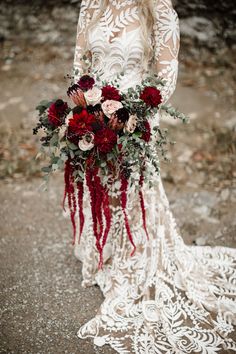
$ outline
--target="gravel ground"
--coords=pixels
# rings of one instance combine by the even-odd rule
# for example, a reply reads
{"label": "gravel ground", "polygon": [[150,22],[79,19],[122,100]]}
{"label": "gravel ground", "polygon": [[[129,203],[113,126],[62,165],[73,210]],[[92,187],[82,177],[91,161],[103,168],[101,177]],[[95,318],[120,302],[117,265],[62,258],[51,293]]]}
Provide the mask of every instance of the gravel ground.
{"label": "gravel ground", "polygon": [[[79,340],[76,336],[76,332],[80,325],[92,318],[102,302],[102,294],[97,286],[85,289],[81,287],[81,263],[74,257],[71,242],[71,228],[69,220],[63,216],[60,204],[63,190],[62,175],[57,175],[51,182],[47,192],[42,191],[41,180],[36,178],[30,181],[6,181],[1,184],[0,197],[2,202],[1,217],[0,263],[1,267],[0,281],[2,291],[0,297],[2,318],[1,325],[0,353],[15,354],[54,354],[65,353],[72,354],[115,353],[109,347],[101,349],[93,347],[92,340]],[[215,214],[223,208],[221,196],[211,191],[195,191],[191,188],[180,187],[178,191],[171,184],[165,183],[172,209],[177,218],[179,228],[181,229],[186,243],[190,244],[197,241],[198,244],[222,245],[235,246],[235,234],[236,224],[234,218],[236,199],[236,194],[230,208],[228,202],[226,211],[223,216],[212,215],[213,209]]]}
{"label": "gravel ground", "polygon": [[[72,254],[70,222],[63,217],[60,205],[60,198],[62,194],[62,188],[61,179],[57,178],[53,181],[48,194],[39,189],[42,180],[37,179],[29,182],[13,183],[7,183],[2,186],[0,194],[2,203],[1,214],[2,225],[0,246],[1,260],[1,293],[0,297],[2,318],[1,325],[0,353],[31,353],[38,354],[53,353],[57,354],[62,353],[99,353],[89,342],[77,339],[76,332],[80,325],[93,316],[96,310],[102,301],[102,296],[98,287],[92,287],[85,290],[81,286],[81,265]],[[108,347],[103,353],[111,353]]]}

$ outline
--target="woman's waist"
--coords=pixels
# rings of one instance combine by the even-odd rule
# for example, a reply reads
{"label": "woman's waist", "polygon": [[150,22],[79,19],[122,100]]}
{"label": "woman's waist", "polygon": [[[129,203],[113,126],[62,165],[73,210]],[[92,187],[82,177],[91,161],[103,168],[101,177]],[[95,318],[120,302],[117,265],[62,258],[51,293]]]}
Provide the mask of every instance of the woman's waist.
{"label": "woman's waist", "polygon": [[141,84],[143,77],[143,69],[141,68],[122,70],[109,70],[97,72],[97,76],[99,77],[100,81],[106,81],[109,83],[115,82],[116,86],[119,85],[119,90],[124,92],[128,90],[128,88],[132,87],[132,88],[136,86]]}

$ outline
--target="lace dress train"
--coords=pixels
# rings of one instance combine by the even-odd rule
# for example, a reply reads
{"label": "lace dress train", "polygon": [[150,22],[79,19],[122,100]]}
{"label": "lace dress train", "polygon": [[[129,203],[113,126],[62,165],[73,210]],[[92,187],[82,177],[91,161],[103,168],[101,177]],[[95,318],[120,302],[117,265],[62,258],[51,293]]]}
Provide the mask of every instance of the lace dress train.
{"label": "lace dress train", "polygon": [[[148,222],[147,227],[150,238],[148,242],[142,224],[140,214],[138,197],[130,191],[128,208],[132,231],[137,249],[134,255],[130,257],[132,248],[126,234],[122,210],[118,207],[113,209],[113,226],[104,256],[106,260],[103,270],[97,271],[98,257],[94,240],[91,217],[87,216],[86,236],[82,237],[81,242],[77,249],[78,255],[83,262],[83,286],[99,285],[103,293],[105,299],[98,314],[91,320],[82,326],[78,333],[80,338],[94,337],[94,344],[99,345],[109,344],[120,353],[216,353],[222,347],[222,353],[227,353],[226,349],[236,350],[235,344],[227,335],[233,331],[236,315],[236,285],[235,281],[236,253],[234,249],[219,247],[209,247],[189,246],[185,245],[177,230],[160,178],[157,178],[152,189],[144,189],[147,218]],[[86,250],[83,256],[81,250]]]}
{"label": "lace dress train", "polygon": [[[144,232],[139,196],[131,186],[128,191],[128,201],[127,210],[131,229],[137,249],[131,258],[132,247],[127,236],[122,211],[120,205],[112,207],[112,225],[104,252],[104,268],[98,271],[98,254],[96,248],[89,203],[89,195],[85,185],[85,204],[86,216],[85,225],[80,244],[76,244],[75,253],[82,262],[83,287],[98,284],[104,296],[104,300],[96,316],[83,325],[77,333],[80,338],[94,338],[94,343],[99,346],[108,344],[120,354],[202,353],[206,354],[223,353],[236,351],[236,344],[233,340],[235,335],[236,315],[236,250],[224,247],[202,247],[185,245],[177,230],[175,221],[159,175],[153,179],[151,188],[144,184],[143,191],[149,240]],[[99,0],[83,1],[79,18],[74,66],[78,71],[77,76],[88,69],[82,65],[80,60],[85,47],[90,56],[90,73],[96,72],[105,79],[111,80],[117,72],[124,71],[125,75],[120,82],[120,88],[124,90],[140,81],[143,73],[142,58],[143,47],[136,0],[117,1],[111,0],[100,21],[87,32],[86,27],[100,9]],[[162,94],[165,100],[169,98],[175,87],[178,64],[177,60],[179,39],[178,18],[169,0],[158,0],[155,5],[155,22],[150,42],[153,46],[156,72],[167,81]],[[155,124],[159,124],[159,114],[155,118]]]}

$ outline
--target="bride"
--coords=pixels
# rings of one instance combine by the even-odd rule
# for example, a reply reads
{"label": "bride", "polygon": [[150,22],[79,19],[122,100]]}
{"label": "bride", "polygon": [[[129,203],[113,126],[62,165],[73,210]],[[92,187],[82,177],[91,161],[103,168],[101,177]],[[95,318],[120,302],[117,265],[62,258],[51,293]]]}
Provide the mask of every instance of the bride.
{"label": "bride", "polygon": [[[158,175],[153,181],[153,187],[144,186],[144,194],[149,241],[143,229],[138,197],[130,188],[128,199],[128,216],[137,248],[133,256],[130,255],[132,248],[127,236],[118,195],[113,196],[112,211],[112,225],[104,253],[104,269],[97,269],[99,255],[96,248],[89,205],[89,197],[87,193],[86,222],[80,243],[75,245],[75,254],[82,262],[83,287],[98,284],[104,296],[104,300],[96,316],[81,327],[78,332],[79,338],[92,337],[96,346],[108,344],[118,353],[156,354],[163,353],[199,353],[210,354],[236,351],[235,335],[236,315],[236,250],[222,247],[186,246],[177,231],[161,179]],[[167,82],[161,94],[166,103],[175,89],[178,67],[179,35],[178,17],[169,0],[83,0],[79,18],[74,63],[75,82],[83,73],[97,74],[102,79],[110,81],[120,72],[124,72],[119,81],[119,88],[124,91],[141,82],[145,70],[154,71]],[[159,113],[154,118],[155,125],[159,124]]]}

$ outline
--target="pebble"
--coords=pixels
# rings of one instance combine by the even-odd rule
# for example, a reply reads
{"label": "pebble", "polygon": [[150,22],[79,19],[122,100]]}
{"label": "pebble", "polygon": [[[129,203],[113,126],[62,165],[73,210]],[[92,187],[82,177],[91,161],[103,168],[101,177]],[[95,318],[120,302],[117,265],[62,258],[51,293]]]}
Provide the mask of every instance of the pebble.
{"label": "pebble", "polygon": [[220,197],[222,201],[225,201],[229,199],[230,193],[229,189],[223,189],[220,194]]}
{"label": "pebble", "polygon": [[230,118],[232,119],[226,120],[226,122],[224,124],[225,127],[231,130],[235,130],[236,132],[236,116],[234,117]]}
{"label": "pebble", "polygon": [[194,208],[193,209],[194,212],[202,216],[203,217],[208,216],[210,213],[210,208],[209,210],[208,206],[204,205],[200,206],[198,206]]}
{"label": "pebble", "polygon": [[191,156],[192,156],[192,152],[189,148],[189,150],[185,150],[180,156],[177,157],[179,158],[177,158],[179,162],[183,162],[181,163],[187,162],[189,161]]}
{"label": "pebble", "polygon": [[207,243],[207,238],[208,240],[207,236],[200,236],[202,237],[198,237],[195,241],[195,243],[199,246],[205,246]]}

